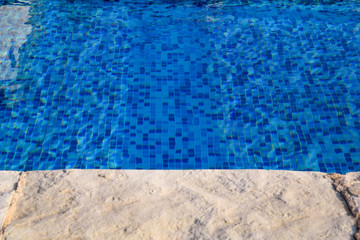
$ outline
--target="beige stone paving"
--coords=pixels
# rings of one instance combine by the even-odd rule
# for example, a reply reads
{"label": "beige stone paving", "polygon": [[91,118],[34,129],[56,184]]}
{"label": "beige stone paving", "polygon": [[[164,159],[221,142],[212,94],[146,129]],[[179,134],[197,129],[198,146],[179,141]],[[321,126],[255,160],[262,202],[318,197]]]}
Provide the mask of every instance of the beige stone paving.
{"label": "beige stone paving", "polygon": [[2,225],[5,219],[5,216],[10,204],[11,198],[16,186],[15,186],[18,180],[19,176],[19,172],[9,171],[1,171],[0,174],[0,223],[2,227]]}
{"label": "beige stone paving", "polygon": [[[8,221],[3,230],[3,238],[7,240],[26,239],[206,239],[352,239],[356,231],[356,225],[341,195],[335,191],[332,180],[327,174],[321,173],[281,171],[246,170],[143,171],[139,170],[69,170],[65,171],[47,171],[22,173],[18,186],[12,197],[14,204],[10,207],[6,217]],[[355,196],[360,191],[357,186],[359,175],[349,173],[350,185],[345,188],[351,190]],[[0,172],[0,179],[3,179],[7,172]]]}

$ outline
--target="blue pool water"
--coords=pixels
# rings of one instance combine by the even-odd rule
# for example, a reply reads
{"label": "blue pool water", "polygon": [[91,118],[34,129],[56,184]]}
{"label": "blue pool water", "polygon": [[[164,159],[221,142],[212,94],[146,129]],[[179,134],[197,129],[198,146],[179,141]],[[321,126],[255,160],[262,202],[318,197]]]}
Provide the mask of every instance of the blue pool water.
{"label": "blue pool water", "polygon": [[126,1],[80,0],[32,0],[26,1],[0,0],[0,170],[34,170],[79,168],[130,169],[281,169],[347,173],[360,170],[360,1],[313,1],[309,0],[281,1],[130,0]]}

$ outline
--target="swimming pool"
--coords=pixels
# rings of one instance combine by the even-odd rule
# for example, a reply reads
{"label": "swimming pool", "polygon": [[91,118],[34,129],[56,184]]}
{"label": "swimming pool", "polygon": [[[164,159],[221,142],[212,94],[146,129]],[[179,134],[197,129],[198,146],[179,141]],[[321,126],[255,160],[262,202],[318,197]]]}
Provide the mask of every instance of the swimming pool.
{"label": "swimming pool", "polygon": [[134,169],[281,169],[346,173],[360,170],[360,1],[260,1],[142,0],[120,1],[80,0],[36,0],[26,1],[0,0],[0,170],[43,170],[77,168]]}

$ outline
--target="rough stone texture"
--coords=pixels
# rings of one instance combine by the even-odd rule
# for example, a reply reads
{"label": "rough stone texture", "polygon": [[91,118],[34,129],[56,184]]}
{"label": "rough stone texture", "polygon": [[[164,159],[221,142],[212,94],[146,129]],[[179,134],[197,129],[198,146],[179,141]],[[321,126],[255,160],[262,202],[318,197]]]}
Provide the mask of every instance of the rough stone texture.
{"label": "rough stone texture", "polygon": [[16,210],[4,232],[4,238],[13,240],[22,239],[230,239],[351,239],[356,230],[354,222],[339,194],[334,190],[332,181],[326,174],[297,172],[250,170],[236,171],[212,170],[190,171],[151,171],[72,170],[62,171],[27,172],[26,182],[22,188],[23,196],[18,200]]}
{"label": "rough stone texture", "polygon": [[19,176],[19,172],[7,171],[2,171],[4,172],[0,172],[0,223],[2,228],[4,220],[5,219],[6,213],[10,204],[11,198],[15,190],[15,186],[18,180]]}
{"label": "rough stone texture", "polygon": [[332,177],[335,186],[337,191],[341,193],[342,197],[345,199],[346,203],[352,214],[357,223],[357,232],[355,235],[355,239],[360,240],[360,173],[358,172],[354,172],[352,173],[348,173],[344,176],[345,175],[334,174]]}

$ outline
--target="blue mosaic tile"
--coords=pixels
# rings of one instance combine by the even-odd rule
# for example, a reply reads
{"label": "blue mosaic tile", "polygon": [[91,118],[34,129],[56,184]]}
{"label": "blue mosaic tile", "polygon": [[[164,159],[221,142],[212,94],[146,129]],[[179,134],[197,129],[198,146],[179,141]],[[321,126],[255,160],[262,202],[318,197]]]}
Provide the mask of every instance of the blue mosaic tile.
{"label": "blue mosaic tile", "polygon": [[77,168],[88,169],[280,169],[345,173],[360,170],[360,26],[359,1],[315,1],[310,0],[282,1],[185,0],[181,1],[147,0],[136,1],[30,0],[0,0],[0,170],[18,170],[23,171]]}

